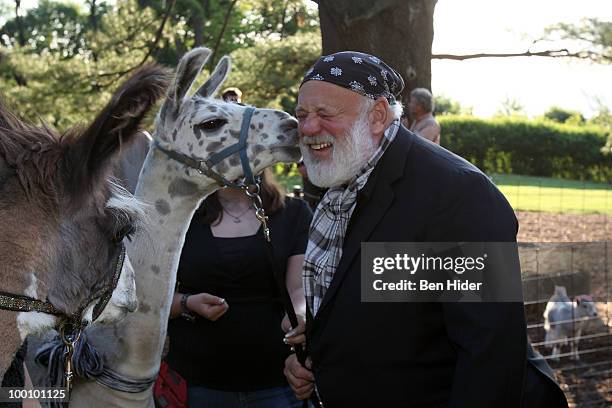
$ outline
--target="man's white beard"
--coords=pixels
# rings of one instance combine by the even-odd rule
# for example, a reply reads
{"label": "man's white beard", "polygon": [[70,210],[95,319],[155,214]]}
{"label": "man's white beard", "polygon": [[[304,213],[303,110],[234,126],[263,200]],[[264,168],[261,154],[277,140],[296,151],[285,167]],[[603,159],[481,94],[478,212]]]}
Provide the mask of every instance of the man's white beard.
{"label": "man's white beard", "polygon": [[[309,179],[314,185],[321,187],[336,187],[347,183],[356,176],[374,154],[378,147],[373,140],[368,121],[368,111],[361,113],[358,119],[343,138],[335,138],[329,135],[309,137],[304,136],[300,138],[300,146]],[[319,143],[332,142],[332,157],[322,159],[315,156],[305,142],[314,142]]]}

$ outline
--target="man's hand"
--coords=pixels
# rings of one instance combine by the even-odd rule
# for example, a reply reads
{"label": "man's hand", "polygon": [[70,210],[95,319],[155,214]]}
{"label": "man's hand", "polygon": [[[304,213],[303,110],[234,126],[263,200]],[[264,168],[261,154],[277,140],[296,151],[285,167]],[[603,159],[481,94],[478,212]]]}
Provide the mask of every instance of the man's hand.
{"label": "man's hand", "polygon": [[206,293],[202,293],[198,294],[192,295],[187,299],[187,308],[191,311],[211,321],[215,321],[225,314],[229,307],[225,300],[216,296]]}
{"label": "man's hand", "polygon": [[285,344],[293,346],[300,344],[304,347],[306,342],[305,329],[305,317],[297,313],[298,325],[295,329],[291,329],[291,325],[289,321],[288,317],[285,313],[285,316],[281,324],[281,328],[286,334],[283,340]]}
{"label": "man's hand", "polygon": [[312,365],[310,358],[307,359],[306,364],[306,368],[299,363],[295,354],[292,354],[286,359],[285,364],[284,373],[291,387],[295,394],[297,399],[301,400],[308,399],[312,394],[314,387],[314,377],[311,371]]}

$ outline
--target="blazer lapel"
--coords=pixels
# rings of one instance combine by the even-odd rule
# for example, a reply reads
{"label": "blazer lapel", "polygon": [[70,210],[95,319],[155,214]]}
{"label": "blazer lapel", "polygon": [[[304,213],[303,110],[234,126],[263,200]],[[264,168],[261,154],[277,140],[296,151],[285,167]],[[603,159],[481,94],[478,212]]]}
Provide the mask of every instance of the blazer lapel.
{"label": "blazer lapel", "polygon": [[330,285],[325,294],[315,318],[320,315],[323,310],[333,297],[341,284],[353,260],[360,252],[362,242],[367,242],[375,228],[386,213],[394,198],[394,194],[391,184],[402,176],[408,151],[413,141],[413,134],[409,132],[402,126],[398,131],[396,137],[383,156],[364,187],[359,193],[356,207],[353,213],[343,246],[343,252],[340,262]]}

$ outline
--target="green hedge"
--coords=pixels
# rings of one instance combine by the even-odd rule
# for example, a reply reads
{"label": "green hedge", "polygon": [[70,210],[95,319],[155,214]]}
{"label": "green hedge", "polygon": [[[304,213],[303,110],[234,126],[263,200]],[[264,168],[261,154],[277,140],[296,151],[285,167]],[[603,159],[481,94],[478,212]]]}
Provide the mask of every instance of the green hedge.
{"label": "green hedge", "polygon": [[603,128],[591,126],[574,126],[551,123],[547,121],[512,118],[497,118],[484,120],[472,117],[447,115],[437,117],[442,127],[441,140],[444,147],[467,159],[487,173],[498,173],[515,174],[608,182],[612,182],[612,154],[604,154],[601,149],[606,145],[607,133]]}

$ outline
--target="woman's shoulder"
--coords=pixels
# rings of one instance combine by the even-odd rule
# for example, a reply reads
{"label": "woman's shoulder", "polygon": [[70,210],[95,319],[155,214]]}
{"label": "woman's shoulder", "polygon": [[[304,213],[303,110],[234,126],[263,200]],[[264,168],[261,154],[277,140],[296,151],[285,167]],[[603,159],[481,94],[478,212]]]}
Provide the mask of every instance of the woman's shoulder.
{"label": "woman's shoulder", "polygon": [[284,205],[281,210],[274,214],[278,216],[278,218],[282,218],[286,220],[296,220],[301,218],[305,218],[309,219],[313,216],[309,206],[303,199],[291,197],[289,196],[285,196],[284,201]]}
{"label": "woman's shoulder", "polygon": [[292,212],[301,213],[311,214],[312,212],[306,201],[300,198],[291,197],[287,195],[285,198],[285,209]]}

